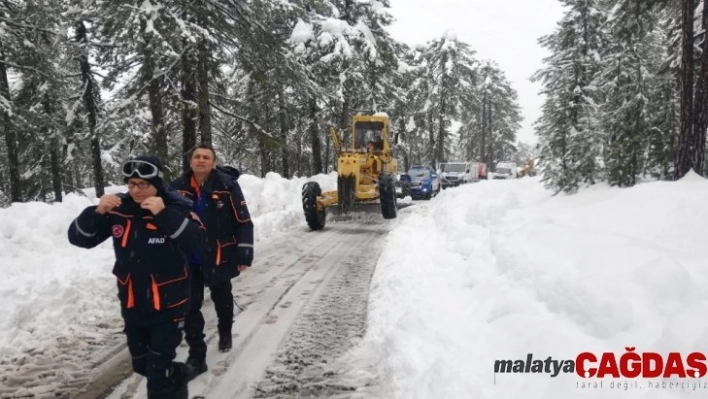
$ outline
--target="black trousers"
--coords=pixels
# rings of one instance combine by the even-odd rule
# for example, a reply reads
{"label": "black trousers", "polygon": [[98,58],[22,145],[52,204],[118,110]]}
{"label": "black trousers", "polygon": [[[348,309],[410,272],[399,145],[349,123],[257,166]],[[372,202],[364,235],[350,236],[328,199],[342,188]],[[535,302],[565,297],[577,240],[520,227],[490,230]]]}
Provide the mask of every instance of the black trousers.
{"label": "black trousers", "polygon": [[174,377],[173,361],[176,355],[176,349],[182,339],[181,322],[169,321],[149,326],[137,325],[126,325],[125,330],[128,348],[132,358],[132,365],[134,372],[147,377],[147,386],[149,394],[154,392],[161,393],[177,391],[182,385],[184,381],[177,381]]}
{"label": "black trousers", "polygon": [[[206,357],[207,348],[204,331],[205,321],[201,311],[204,299],[204,281],[203,274],[200,268],[192,266],[190,308],[186,317],[184,327],[185,335],[185,339],[189,346],[189,356],[193,358],[202,359]],[[210,287],[210,294],[216,311],[218,322],[218,328],[220,332],[227,332],[230,336],[234,315],[234,302],[231,280],[226,281]]]}

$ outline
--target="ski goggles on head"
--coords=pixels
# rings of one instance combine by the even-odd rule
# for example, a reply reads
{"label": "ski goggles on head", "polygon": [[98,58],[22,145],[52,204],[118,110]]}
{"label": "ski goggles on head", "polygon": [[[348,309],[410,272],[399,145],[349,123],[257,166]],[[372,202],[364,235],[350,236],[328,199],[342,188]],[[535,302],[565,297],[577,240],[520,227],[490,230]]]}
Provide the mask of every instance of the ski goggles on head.
{"label": "ski goggles on head", "polygon": [[162,174],[157,166],[149,162],[140,160],[132,160],[123,164],[122,171],[123,176],[127,178],[132,178],[151,179],[157,177],[162,177]]}

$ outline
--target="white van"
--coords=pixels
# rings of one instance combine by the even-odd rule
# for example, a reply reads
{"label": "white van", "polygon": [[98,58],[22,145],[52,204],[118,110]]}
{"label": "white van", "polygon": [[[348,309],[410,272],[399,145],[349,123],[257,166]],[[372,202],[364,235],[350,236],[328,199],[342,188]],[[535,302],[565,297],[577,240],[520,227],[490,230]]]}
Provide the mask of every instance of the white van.
{"label": "white van", "polygon": [[490,178],[495,179],[516,179],[518,176],[518,168],[515,162],[503,161],[505,162],[499,162],[496,164],[494,172],[490,174]]}
{"label": "white van", "polygon": [[439,163],[438,172],[441,178],[442,188],[452,187],[473,182],[479,179],[478,173],[479,169],[478,167],[472,167],[471,162],[458,161],[460,162],[449,162]]}

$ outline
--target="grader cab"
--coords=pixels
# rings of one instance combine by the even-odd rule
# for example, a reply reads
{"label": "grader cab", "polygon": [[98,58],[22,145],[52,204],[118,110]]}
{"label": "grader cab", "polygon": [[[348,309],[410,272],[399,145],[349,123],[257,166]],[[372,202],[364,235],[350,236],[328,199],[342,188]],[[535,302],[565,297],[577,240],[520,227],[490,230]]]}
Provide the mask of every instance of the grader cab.
{"label": "grader cab", "polygon": [[340,214],[346,214],[359,208],[369,208],[380,203],[380,211],[384,219],[397,218],[397,202],[395,182],[397,163],[392,151],[389,128],[389,119],[385,114],[359,114],[353,116],[351,141],[343,144],[334,128],[329,128],[335,150],[338,154],[337,165],[337,191],[322,192],[318,182],[307,182],[302,188],[302,201],[306,220],[311,230],[321,230],[325,225],[327,209],[335,209]]}

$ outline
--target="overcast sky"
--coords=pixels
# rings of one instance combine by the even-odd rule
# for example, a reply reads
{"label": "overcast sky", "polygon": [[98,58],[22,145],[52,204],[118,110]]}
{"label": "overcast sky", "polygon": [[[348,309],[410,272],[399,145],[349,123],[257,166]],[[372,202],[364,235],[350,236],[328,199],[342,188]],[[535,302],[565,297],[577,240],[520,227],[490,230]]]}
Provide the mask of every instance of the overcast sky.
{"label": "overcast sky", "polygon": [[547,54],[546,50],[540,47],[537,42],[538,37],[551,33],[562,16],[563,9],[559,0],[391,0],[390,12],[396,20],[389,30],[397,40],[413,45],[425,43],[441,36],[450,29],[457,34],[458,39],[469,44],[480,59],[491,59],[496,61],[518,93],[524,121],[517,137],[521,142],[536,143],[532,126],[534,121],[539,117],[543,99],[538,93],[541,86],[537,83],[531,83],[529,79],[533,73],[543,66],[542,60]]}

